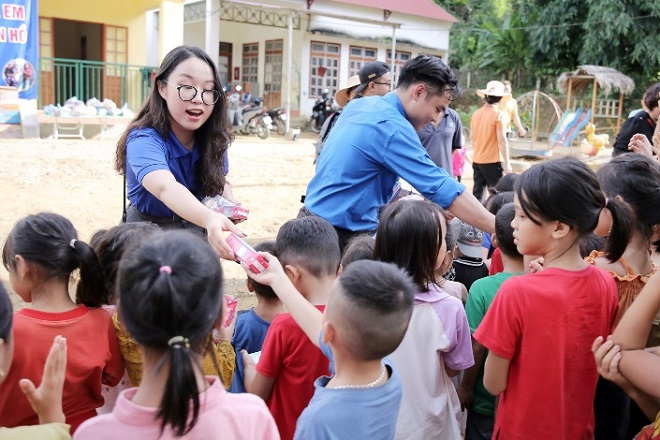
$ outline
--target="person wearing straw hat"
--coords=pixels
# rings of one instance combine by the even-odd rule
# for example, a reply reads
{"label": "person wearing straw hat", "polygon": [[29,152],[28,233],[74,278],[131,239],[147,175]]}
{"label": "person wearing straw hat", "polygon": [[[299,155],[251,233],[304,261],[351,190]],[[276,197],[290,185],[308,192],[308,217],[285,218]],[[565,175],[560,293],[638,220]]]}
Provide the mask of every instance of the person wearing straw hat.
{"label": "person wearing straw hat", "polygon": [[334,98],[340,109],[335,112],[326,119],[320,131],[318,141],[314,144],[316,153],[314,161],[315,164],[323,148],[324,143],[342,111],[342,110],[354,96],[354,89],[360,85],[360,80],[359,75],[354,75],[349,78],[347,85],[336,93]]}
{"label": "person wearing straw hat", "polygon": [[482,201],[487,187],[494,187],[504,174],[512,172],[509,157],[509,152],[504,123],[505,118],[498,106],[500,101],[505,97],[509,97],[512,95],[506,92],[504,83],[497,81],[489,81],[485,89],[477,90],[477,95],[484,99],[484,105],[473,114],[470,125],[473,154],[473,193],[476,198]]}

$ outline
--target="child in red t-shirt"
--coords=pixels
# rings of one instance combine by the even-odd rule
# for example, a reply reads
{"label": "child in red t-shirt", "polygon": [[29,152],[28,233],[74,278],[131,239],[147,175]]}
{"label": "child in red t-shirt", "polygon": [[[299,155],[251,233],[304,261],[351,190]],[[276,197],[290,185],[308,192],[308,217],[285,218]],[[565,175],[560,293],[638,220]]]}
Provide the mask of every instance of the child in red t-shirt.
{"label": "child in red t-shirt", "polygon": [[[60,335],[67,339],[68,361],[63,392],[63,410],[72,432],[84,421],[96,415],[96,409],[103,405],[102,384],[116,387],[125,371],[110,315],[101,309],[106,293],[98,257],[91,247],[77,238],[77,234],[71,222],[60,215],[52,213],[40,213],[25,217],[16,224],[9,235],[3,249],[3,264],[8,269],[10,284],[22,300],[33,304],[15,313],[13,326],[15,346],[12,368],[0,392],[0,425],[8,427],[37,424],[38,418],[19,389],[18,380],[24,377],[38,383],[43,373],[44,365],[55,336]],[[74,302],[69,295],[68,287],[71,273],[80,268],[80,284]]]}
{"label": "child in red t-shirt", "polygon": [[484,385],[491,394],[499,397],[493,438],[522,439],[542,437],[546,439],[593,439],[594,427],[593,399],[598,376],[591,352],[591,344],[597,336],[609,334],[613,328],[617,310],[617,290],[611,275],[586,263],[580,256],[579,239],[595,229],[599,221],[610,215],[613,221],[610,237],[604,248],[609,259],[616,260],[622,255],[630,235],[630,210],[623,201],[606,199],[594,174],[588,166],[575,158],[565,157],[536,165],[523,173],[516,181],[514,202],[516,215],[512,223],[515,244],[522,255],[543,256],[543,271],[512,278],[504,282],[485,317],[473,336],[489,350],[484,372]]}
{"label": "child in red t-shirt", "polygon": [[[310,341],[289,313],[278,315],[273,321],[267,333],[256,369],[249,363],[245,363],[244,380],[246,390],[263,398],[269,407],[278,427],[282,440],[292,440],[298,419],[314,394],[314,381],[320,376],[329,375],[329,362],[321,350]],[[297,290],[311,303],[323,311],[336,277],[340,261],[340,252],[337,235],[331,224],[318,217],[311,216],[288,221],[282,226],[276,238],[276,253],[286,273]]]}

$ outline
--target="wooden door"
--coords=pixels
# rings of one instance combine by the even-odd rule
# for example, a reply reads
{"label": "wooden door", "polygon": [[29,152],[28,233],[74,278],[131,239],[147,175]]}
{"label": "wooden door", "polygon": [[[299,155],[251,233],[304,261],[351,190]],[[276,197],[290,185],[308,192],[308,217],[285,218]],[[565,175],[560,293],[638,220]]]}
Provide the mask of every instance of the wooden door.
{"label": "wooden door", "polygon": [[[127,49],[128,39],[128,28],[119,26],[103,25],[103,48],[105,65],[103,79],[103,98],[107,98],[113,100],[120,108],[128,97],[124,88],[127,73],[126,66],[128,59]],[[129,105],[136,103],[129,103]]]}
{"label": "wooden door", "polygon": [[264,105],[270,109],[281,106],[282,73],[283,63],[283,39],[277,40],[267,40],[265,44],[265,58],[264,97]]}
{"label": "wooden door", "polygon": [[53,61],[50,61],[54,58],[53,39],[53,19],[48,17],[39,17],[39,40],[40,74],[39,80],[40,82],[40,98],[42,107],[51,104],[57,104],[55,101],[55,93],[54,86],[55,82]]}
{"label": "wooden door", "polygon": [[219,45],[218,72],[221,80],[221,84],[226,85],[232,83],[232,65],[233,47],[232,43],[224,42],[220,42]]}

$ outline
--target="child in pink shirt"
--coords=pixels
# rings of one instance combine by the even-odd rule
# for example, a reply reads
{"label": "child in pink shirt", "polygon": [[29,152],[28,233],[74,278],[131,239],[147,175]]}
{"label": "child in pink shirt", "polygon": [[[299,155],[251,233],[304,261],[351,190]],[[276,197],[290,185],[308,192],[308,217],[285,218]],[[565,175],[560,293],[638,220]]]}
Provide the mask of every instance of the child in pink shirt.
{"label": "child in pink shirt", "polygon": [[112,413],[96,417],[81,425],[74,438],[78,439],[155,438],[184,437],[201,439],[221,437],[235,439],[279,439],[277,428],[263,401],[257,397],[247,394],[229,394],[216,376],[203,376],[200,364],[211,340],[211,331],[223,322],[222,272],[217,256],[205,240],[189,231],[165,231],[156,233],[123,256],[118,270],[117,285],[122,322],[135,340],[142,347],[144,372],[140,387],[126,390],[120,394]]}

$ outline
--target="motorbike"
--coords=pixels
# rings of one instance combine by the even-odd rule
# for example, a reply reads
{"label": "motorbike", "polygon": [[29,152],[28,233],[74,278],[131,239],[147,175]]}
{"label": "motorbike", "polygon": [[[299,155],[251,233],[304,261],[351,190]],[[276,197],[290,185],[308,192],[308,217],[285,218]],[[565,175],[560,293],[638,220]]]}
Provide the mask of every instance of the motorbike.
{"label": "motorbike", "polygon": [[268,138],[270,131],[270,127],[272,123],[272,119],[268,114],[268,110],[262,106],[263,102],[263,98],[252,98],[249,103],[242,108],[240,115],[236,115],[233,125],[238,133],[245,135],[256,134],[259,138],[264,139]]}
{"label": "motorbike", "polygon": [[333,112],[333,108],[332,104],[333,100],[329,95],[329,89],[324,89],[319,99],[317,99],[312,109],[313,113],[310,120],[310,127],[312,131],[317,133],[320,132],[322,126],[327,117]]}
{"label": "motorbike", "polygon": [[280,135],[284,135],[286,130],[286,117],[287,117],[285,108],[281,107],[276,108],[268,111],[268,116],[271,116],[272,122],[270,129],[277,132]]}

